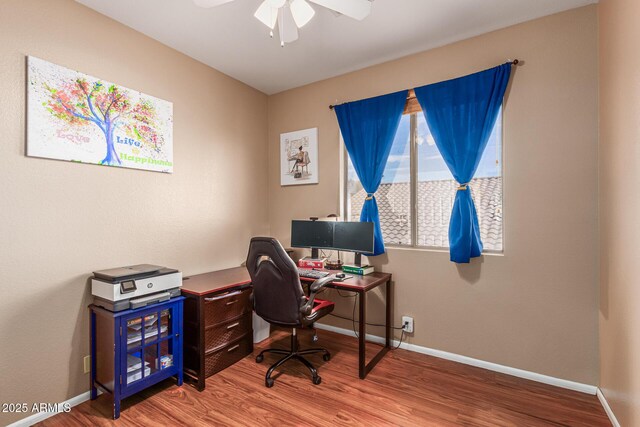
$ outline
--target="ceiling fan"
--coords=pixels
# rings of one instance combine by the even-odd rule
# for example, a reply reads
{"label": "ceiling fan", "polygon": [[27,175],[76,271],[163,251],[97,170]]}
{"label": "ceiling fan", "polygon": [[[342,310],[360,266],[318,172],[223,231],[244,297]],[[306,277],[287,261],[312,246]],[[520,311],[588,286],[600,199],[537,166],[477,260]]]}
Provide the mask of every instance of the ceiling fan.
{"label": "ceiling fan", "polygon": [[[273,30],[277,23],[281,45],[292,42],[298,39],[298,30],[308,23],[316,12],[309,3],[313,3],[357,20],[361,20],[368,16],[371,10],[371,0],[264,0],[253,15],[271,29],[271,34],[273,38]],[[234,0],[193,0],[197,6],[208,8],[218,6]]]}

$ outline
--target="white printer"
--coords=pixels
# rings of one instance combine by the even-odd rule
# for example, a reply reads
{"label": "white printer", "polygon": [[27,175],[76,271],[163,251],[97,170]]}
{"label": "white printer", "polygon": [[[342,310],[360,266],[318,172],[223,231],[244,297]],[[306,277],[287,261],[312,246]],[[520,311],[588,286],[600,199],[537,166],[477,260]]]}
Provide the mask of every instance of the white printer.
{"label": "white printer", "polygon": [[180,294],[180,288],[182,284],[182,273],[177,270],[155,265],[145,264],[135,265],[105,270],[95,271],[91,282],[95,305],[99,305],[113,312],[143,307],[150,304],[167,300]]}

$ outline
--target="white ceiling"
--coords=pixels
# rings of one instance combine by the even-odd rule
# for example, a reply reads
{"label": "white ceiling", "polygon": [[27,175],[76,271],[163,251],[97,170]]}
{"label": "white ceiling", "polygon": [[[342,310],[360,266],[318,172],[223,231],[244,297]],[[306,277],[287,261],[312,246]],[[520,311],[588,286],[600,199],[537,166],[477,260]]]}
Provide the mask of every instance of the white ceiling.
{"label": "white ceiling", "polygon": [[268,28],[252,16],[262,0],[238,0],[210,9],[199,8],[190,0],[75,0],[239,80],[267,94],[275,93],[460,40],[546,15],[597,2],[597,0],[374,0],[371,13],[363,22],[340,16],[314,4],[316,15],[300,32],[300,39],[281,48],[277,34],[271,40]]}

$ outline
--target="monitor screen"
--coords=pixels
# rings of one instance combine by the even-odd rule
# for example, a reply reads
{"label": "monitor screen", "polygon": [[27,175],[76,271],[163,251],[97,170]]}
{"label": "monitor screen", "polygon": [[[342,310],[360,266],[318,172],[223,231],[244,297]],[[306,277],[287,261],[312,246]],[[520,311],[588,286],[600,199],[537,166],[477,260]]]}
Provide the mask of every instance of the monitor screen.
{"label": "monitor screen", "polygon": [[374,224],[371,222],[335,222],[333,244],[333,248],[343,250],[366,253],[372,253],[374,249]]}
{"label": "monitor screen", "polygon": [[333,241],[333,222],[293,220],[292,222],[291,239],[291,246],[295,247],[312,248],[331,248]]}
{"label": "monitor screen", "polygon": [[371,253],[374,249],[374,230],[373,223],[369,222],[344,222],[322,221],[292,220],[291,239],[291,246],[295,247],[310,248],[350,251],[354,252]]}

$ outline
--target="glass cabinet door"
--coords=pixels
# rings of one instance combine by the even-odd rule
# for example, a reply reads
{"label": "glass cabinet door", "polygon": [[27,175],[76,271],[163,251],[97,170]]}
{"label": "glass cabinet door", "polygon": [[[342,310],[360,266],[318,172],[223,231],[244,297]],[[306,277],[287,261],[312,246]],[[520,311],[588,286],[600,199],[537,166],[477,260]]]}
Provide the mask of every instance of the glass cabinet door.
{"label": "glass cabinet door", "polygon": [[139,351],[131,352],[127,352],[126,369],[126,384],[130,384],[140,380],[147,376],[151,373],[150,369],[146,363],[143,364],[142,353],[138,350]]}
{"label": "glass cabinet door", "polygon": [[158,344],[157,368],[158,370],[165,369],[173,365],[173,340],[171,339],[173,335],[173,310],[167,309],[160,312],[159,332],[160,340]]}
{"label": "glass cabinet door", "polygon": [[172,309],[165,309],[160,312],[159,333],[160,338],[164,338],[171,335],[172,324],[171,320],[172,320]]}
{"label": "glass cabinet door", "polygon": [[127,320],[127,329],[126,333],[127,339],[127,349],[130,350],[138,348],[144,345],[145,343],[157,338],[158,330],[158,313],[155,312],[139,317],[132,318]]}
{"label": "glass cabinet door", "polygon": [[127,348],[126,369],[126,384],[131,384],[144,379],[163,369],[173,366],[173,307],[156,311],[148,312],[138,317],[133,317],[126,320],[126,344]]}
{"label": "glass cabinet door", "polygon": [[151,369],[148,363],[145,359],[144,348],[144,343],[156,336],[157,336],[157,326],[158,318],[157,313],[148,313],[143,316],[127,319],[126,324],[126,342],[127,346],[126,369],[126,384],[130,384],[143,379],[151,374]]}

